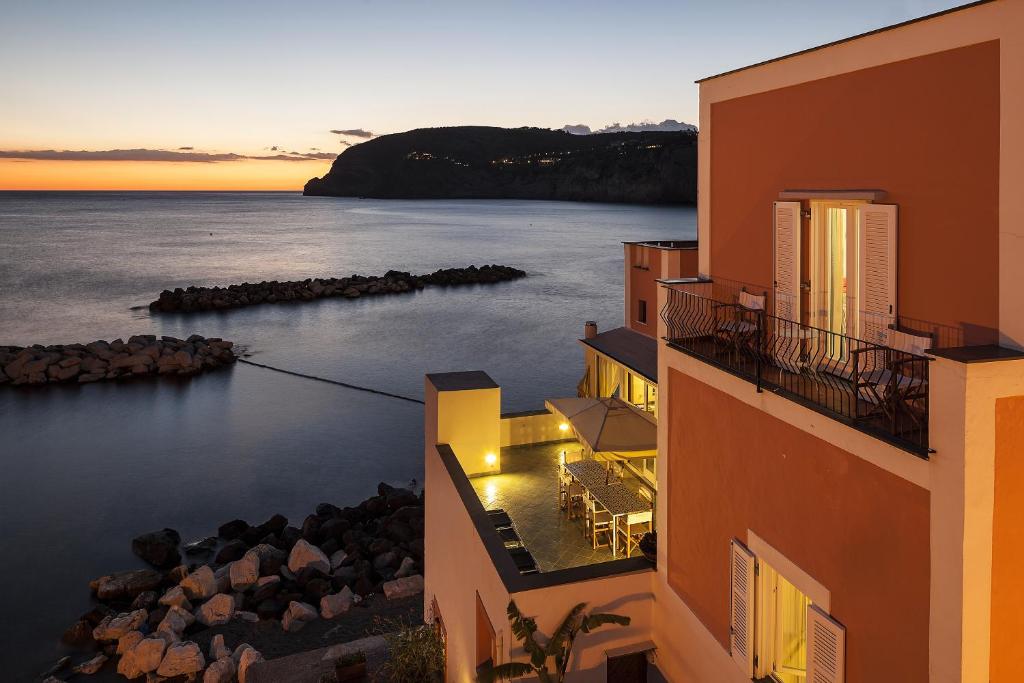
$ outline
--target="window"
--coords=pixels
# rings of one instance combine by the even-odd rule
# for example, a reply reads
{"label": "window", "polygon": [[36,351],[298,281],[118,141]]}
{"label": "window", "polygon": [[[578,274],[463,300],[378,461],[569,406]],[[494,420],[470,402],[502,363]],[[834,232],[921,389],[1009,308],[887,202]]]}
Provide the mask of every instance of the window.
{"label": "window", "polygon": [[768,675],[780,683],[805,683],[807,679],[807,647],[808,639],[807,616],[811,600],[767,563],[760,561],[758,569],[759,614],[758,661]]}
{"label": "window", "polygon": [[496,634],[485,608],[477,592],[476,597],[476,662],[478,671],[483,668],[487,668],[497,663],[496,640]]}
{"label": "window", "polygon": [[[829,592],[812,578],[750,532],[757,556],[739,540],[731,540],[730,585],[730,647],[732,659],[749,678],[773,680],[777,683],[845,683],[845,628],[828,614]],[[821,604],[812,603],[812,594]],[[776,565],[767,563],[766,556]]]}
{"label": "window", "polygon": [[631,372],[626,372],[627,383],[626,381],[627,391],[626,400],[637,408],[643,411],[654,414],[656,413],[656,404],[657,388],[640,376]]}
{"label": "window", "polygon": [[637,322],[643,324],[647,324],[647,302],[643,299],[638,300],[637,315]]}

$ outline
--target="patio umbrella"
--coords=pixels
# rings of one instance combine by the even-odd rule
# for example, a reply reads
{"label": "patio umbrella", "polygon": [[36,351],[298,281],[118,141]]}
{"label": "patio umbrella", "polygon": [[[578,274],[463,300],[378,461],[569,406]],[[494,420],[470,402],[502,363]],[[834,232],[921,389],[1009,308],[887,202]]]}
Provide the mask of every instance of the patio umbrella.
{"label": "patio umbrella", "polygon": [[563,416],[572,427],[579,438],[594,452],[611,452],[621,457],[648,457],[657,447],[657,426],[618,398],[564,398],[546,400],[546,404],[550,410]]}

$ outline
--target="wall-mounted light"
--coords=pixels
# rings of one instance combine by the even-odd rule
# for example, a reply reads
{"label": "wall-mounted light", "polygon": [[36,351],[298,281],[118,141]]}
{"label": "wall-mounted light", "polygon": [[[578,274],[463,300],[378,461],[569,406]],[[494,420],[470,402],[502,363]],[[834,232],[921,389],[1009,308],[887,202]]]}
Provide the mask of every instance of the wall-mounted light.
{"label": "wall-mounted light", "polygon": [[490,452],[485,455],[485,462],[488,466],[492,467],[497,463],[497,457],[494,453]]}
{"label": "wall-mounted light", "polygon": [[558,429],[562,432],[567,432],[569,429],[569,424],[565,422],[563,422],[558,425]]}

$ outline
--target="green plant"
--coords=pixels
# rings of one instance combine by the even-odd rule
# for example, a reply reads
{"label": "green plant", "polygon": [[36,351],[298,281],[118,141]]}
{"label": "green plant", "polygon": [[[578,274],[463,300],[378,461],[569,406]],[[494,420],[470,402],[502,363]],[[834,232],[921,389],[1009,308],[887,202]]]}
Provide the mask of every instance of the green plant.
{"label": "green plant", "polygon": [[445,646],[438,628],[432,625],[414,624],[404,619],[379,619],[375,619],[374,630],[385,638],[388,648],[388,659],[381,667],[377,675],[377,680],[393,683],[421,683],[432,680],[439,676],[445,669]]}
{"label": "green plant", "polygon": [[[563,683],[575,640],[579,633],[589,633],[606,624],[629,625],[630,617],[607,613],[597,613],[583,614],[588,604],[579,602],[568,614],[544,645],[537,642],[537,625],[534,618],[523,616],[512,599],[506,608],[513,635],[522,642],[523,648],[530,657],[530,662],[510,662],[494,666],[478,674],[478,682],[487,683],[535,674],[541,683]],[[554,658],[554,672],[549,671],[548,660]]]}

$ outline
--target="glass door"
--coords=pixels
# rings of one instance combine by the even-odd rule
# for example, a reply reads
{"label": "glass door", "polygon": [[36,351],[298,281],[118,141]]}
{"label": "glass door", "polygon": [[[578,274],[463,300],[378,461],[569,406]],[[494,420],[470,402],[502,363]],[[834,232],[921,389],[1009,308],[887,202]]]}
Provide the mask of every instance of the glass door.
{"label": "glass door", "polygon": [[826,357],[838,362],[848,359],[849,349],[845,338],[856,335],[855,271],[857,244],[857,213],[860,202],[812,201],[811,206],[812,221],[811,250],[811,325],[822,330],[817,345]]}

